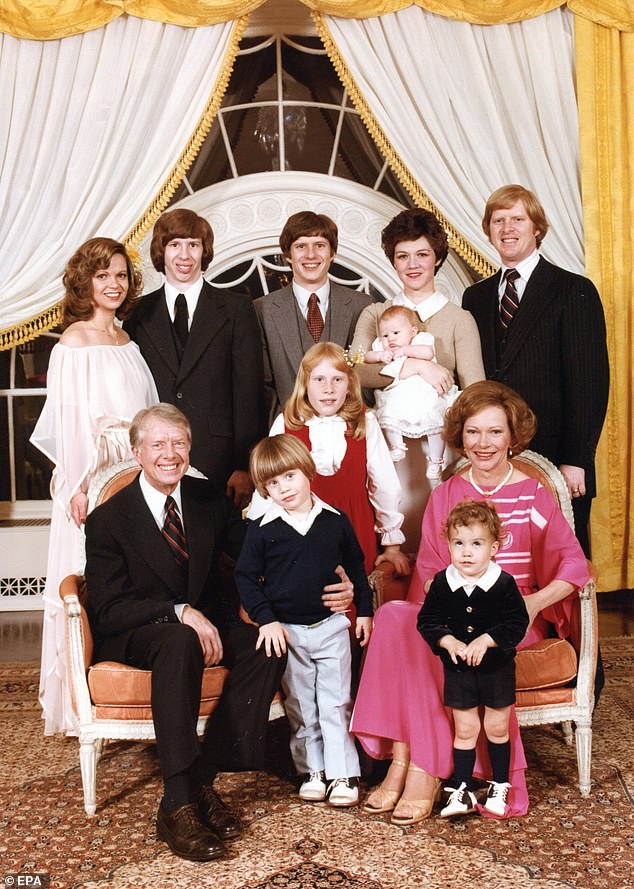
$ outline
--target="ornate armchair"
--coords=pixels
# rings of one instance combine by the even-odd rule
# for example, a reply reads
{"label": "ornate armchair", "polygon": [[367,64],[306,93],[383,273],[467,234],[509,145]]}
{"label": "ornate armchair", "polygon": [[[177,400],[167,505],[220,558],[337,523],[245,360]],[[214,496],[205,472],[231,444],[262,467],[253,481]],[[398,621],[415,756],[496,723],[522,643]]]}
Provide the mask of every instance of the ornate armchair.
{"label": "ornate armchair", "polygon": [[[85,811],[90,817],[96,812],[96,768],[105,740],[155,740],[150,703],[151,672],[112,662],[93,663],[93,640],[85,608],[87,593],[84,577],[69,575],[60,584],[60,595],[65,607],[67,663],[72,701],[80,745],[80,759]],[[89,510],[103,502],[134,479],[140,470],[136,461],[128,461],[110,468],[95,479],[89,493]],[[208,717],[216,707],[229,671],[221,666],[204,668],[200,708],[197,730],[202,735]],[[283,708],[277,697],[271,706],[270,719],[283,715]]]}
{"label": "ornate armchair", "polygon": [[[570,636],[567,640],[555,638],[544,640],[519,652],[516,659],[517,694],[516,711],[520,726],[531,726],[552,723],[562,723],[564,739],[571,746],[574,735],[578,763],[579,787],[582,796],[590,795],[591,779],[592,713],[594,705],[594,686],[598,647],[598,623],[596,603],[596,572],[589,562],[590,580],[578,591]],[[531,451],[525,451],[511,460],[524,474],[538,479],[553,495],[570,525],[574,528],[572,509],[568,490],[558,469],[546,459]],[[388,562],[370,576],[370,582],[375,594],[375,607],[390,599],[406,599],[409,578],[395,578]],[[453,468],[453,472],[463,469],[468,463],[463,458]]]}

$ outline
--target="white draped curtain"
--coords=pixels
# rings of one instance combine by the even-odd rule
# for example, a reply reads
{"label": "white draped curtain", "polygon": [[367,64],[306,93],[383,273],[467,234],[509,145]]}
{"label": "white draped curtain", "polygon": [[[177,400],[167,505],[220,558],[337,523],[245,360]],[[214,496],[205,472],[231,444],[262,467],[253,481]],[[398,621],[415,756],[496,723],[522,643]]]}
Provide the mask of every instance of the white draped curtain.
{"label": "white draped curtain", "polygon": [[20,324],[54,305],[62,297],[61,274],[70,255],[86,238],[99,235],[122,239],[141,218],[173,168],[205,108],[223,65],[236,23],[232,22],[198,28],[187,28],[124,16],[97,30],[53,41],[31,41],[0,34],[0,321],[1,330]]}
{"label": "white draped curtain", "polygon": [[363,20],[324,17],[338,51],[374,117],[396,153],[436,207],[459,229],[461,235],[496,265],[498,261],[480,226],[486,198],[499,186],[515,181],[531,188],[543,203],[552,227],[542,249],[548,259],[568,269],[583,273],[584,261],[573,22],[572,14],[564,7],[513,25],[477,26],[440,17],[413,5],[394,13]]}

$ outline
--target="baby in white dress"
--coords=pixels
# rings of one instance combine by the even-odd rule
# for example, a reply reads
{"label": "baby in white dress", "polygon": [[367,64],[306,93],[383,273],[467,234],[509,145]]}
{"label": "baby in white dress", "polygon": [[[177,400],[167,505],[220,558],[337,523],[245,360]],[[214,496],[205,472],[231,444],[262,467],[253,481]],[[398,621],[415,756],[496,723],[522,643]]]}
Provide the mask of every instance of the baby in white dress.
{"label": "baby in white dress", "polygon": [[432,385],[416,374],[405,377],[401,376],[407,358],[415,358],[435,361],[434,335],[419,330],[415,313],[405,306],[395,305],[385,310],[379,321],[379,337],[372,343],[372,350],[366,353],[363,359],[369,363],[379,363],[385,365],[379,373],[392,377],[393,381],[387,388],[375,390],[377,417],[387,439],[393,461],[397,462],[403,459],[407,449],[402,436],[413,438],[427,438],[429,453],[427,457],[427,478],[440,479],[442,471],[445,447],[441,434],[446,410],[460,394],[455,384],[446,395],[439,395]]}

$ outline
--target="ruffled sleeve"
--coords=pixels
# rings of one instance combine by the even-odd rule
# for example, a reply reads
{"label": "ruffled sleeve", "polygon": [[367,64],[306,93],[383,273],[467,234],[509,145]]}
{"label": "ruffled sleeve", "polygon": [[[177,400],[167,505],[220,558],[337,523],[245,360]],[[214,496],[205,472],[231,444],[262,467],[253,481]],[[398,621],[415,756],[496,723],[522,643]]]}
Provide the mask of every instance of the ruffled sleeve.
{"label": "ruffled sleeve", "polygon": [[370,501],[375,513],[376,523],[375,529],[381,536],[382,545],[400,545],[406,541],[401,529],[405,517],[400,510],[401,488],[399,479],[375,414],[371,410],[366,412],[367,487]]}
{"label": "ruffled sleeve", "polygon": [[71,498],[82,488],[94,462],[100,437],[107,429],[128,426],[138,410],[158,401],[158,394],[148,369],[134,342],[120,347],[95,347],[73,348],[57,343],[51,352],[47,380],[47,399],[30,440],[40,450],[56,465],[52,485],[52,496],[68,511]]}

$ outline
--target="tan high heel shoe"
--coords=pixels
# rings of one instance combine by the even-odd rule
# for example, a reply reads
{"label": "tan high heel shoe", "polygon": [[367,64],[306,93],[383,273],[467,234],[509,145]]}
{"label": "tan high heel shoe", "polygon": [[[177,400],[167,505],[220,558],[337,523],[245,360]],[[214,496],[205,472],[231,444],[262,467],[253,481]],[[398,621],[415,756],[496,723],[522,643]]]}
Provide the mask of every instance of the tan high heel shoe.
{"label": "tan high heel shoe", "polygon": [[[402,791],[390,790],[385,789],[382,784],[374,788],[366,800],[362,810],[367,813],[374,814],[384,813],[393,811],[401,795]],[[409,764],[401,760],[393,759],[392,762],[397,765],[407,769]]]}
{"label": "tan high heel shoe", "polygon": [[[431,798],[425,799],[408,799],[401,797],[398,803],[394,809],[389,823],[400,826],[408,826],[419,822],[428,818],[431,814],[435,803],[439,798],[441,791],[441,780],[438,778],[434,778],[434,787]],[[424,772],[424,770],[410,763],[407,771]],[[409,814],[404,814],[406,809]]]}

